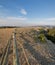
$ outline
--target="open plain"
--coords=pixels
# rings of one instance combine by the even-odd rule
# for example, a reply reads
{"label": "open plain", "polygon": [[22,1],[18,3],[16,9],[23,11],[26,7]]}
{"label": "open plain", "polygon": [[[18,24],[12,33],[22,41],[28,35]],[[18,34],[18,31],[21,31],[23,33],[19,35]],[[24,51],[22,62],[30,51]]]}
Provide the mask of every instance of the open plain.
{"label": "open plain", "polygon": [[[36,27],[29,27],[25,28],[0,28],[0,65],[55,65],[55,44],[52,44],[54,43],[49,40],[43,35],[44,33],[43,34],[39,32],[41,31],[38,31],[42,28]],[[39,36],[42,35],[43,37],[43,39]]]}

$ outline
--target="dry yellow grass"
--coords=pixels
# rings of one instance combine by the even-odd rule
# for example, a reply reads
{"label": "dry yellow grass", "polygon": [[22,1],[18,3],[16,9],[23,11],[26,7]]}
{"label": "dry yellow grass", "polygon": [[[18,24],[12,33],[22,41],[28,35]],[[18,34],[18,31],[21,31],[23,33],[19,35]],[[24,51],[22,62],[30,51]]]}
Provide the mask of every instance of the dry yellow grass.
{"label": "dry yellow grass", "polygon": [[11,37],[12,33],[14,30],[14,28],[0,28],[0,60],[2,55],[2,54],[7,44],[10,37]]}
{"label": "dry yellow grass", "polygon": [[[8,42],[8,41],[12,34],[12,33],[15,30],[16,34],[17,49],[18,49],[18,58],[19,58],[19,61],[21,65],[28,65],[29,64],[29,65],[48,65],[48,63],[54,65],[55,64],[55,60],[53,59],[52,58],[54,57],[54,48],[51,46],[51,47],[48,47],[49,43],[43,44],[40,41],[38,41],[38,39],[37,39],[37,42],[35,42],[35,40],[34,41],[33,34],[32,34],[33,33],[32,30],[35,30],[36,32],[35,35],[38,35],[37,31],[40,29],[39,27],[26,27],[26,28],[4,28],[4,29],[0,29],[0,54],[2,54],[5,47],[5,48]],[[14,43],[12,39],[11,46],[10,47],[9,57],[8,57],[8,65],[13,65],[13,44]],[[50,55],[52,55],[50,56]],[[1,56],[0,57],[1,58]],[[51,57],[53,57],[51,58]],[[53,50],[52,50],[53,49]]]}

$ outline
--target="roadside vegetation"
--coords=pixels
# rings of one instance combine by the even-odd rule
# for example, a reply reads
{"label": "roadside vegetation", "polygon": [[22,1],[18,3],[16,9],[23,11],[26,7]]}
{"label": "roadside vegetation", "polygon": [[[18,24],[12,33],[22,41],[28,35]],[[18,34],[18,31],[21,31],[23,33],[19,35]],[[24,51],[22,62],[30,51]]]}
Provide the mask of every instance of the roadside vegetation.
{"label": "roadside vegetation", "polygon": [[49,41],[50,39],[55,45],[55,28],[51,29],[50,28],[48,34],[45,35]]}
{"label": "roadside vegetation", "polygon": [[45,43],[46,42],[45,35],[44,34],[40,34],[39,33],[38,38],[40,41],[40,42]]}
{"label": "roadside vegetation", "polygon": [[37,42],[38,40],[43,43],[45,43],[46,42],[44,33],[46,32],[42,29],[41,28],[39,32],[35,31],[37,30],[32,29],[31,31],[34,41]]}

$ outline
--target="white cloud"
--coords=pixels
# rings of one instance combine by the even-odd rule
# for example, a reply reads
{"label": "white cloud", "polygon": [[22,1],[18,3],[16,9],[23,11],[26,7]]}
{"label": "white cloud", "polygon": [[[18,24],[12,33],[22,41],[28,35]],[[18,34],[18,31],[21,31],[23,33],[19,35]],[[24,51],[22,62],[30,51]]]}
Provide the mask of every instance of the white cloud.
{"label": "white cloud", "polygon": [[55,20],[55,18],[46,18],[46,20],[51,20],[49,21],[53,20],[51,21]]}
{"label": "white cloud", "polygon": [[8,25],[9,27],[9,25],[13,26],[13,25],[17,26],[21,26],[25,25],[25,23],[27,20],[27,18],[23,17],[7,17],[3,18],[0,18],[0,26],[3,26]]}
{"label": "white cloud", "polygon": [[55,19],[55,18],[33,18],[36,20],[41,20],[50,21],[54,21]]}
{"label": "white cloud", "polygon": [[41,18],[31,19],[31,20],[25,17],[20,17],[22,16],[18,17],[1,17],[0,20],[0,26],[3,25],[9,25],[14,26],[12,25],[21,26],[31,26],[34,25],[32,26],[37,25],[55,25],[55,18],[47,18],[43,19],[45,18],[39,19]]}
{"label": "white cloud", "polygon": [[55,18],[35,18],[29,21],[32,23],[30,24],[35,25],[55,25]]}
{"label": "white cloud", "polygon": [[7,19],[14,20],[27,20],[27,18],[23,17],[7,17]]}
{"label": "white cloud", "polygon": [[55,22],[53,21],[40,21],[36,23],[39,25],[55,25]]}
{"label": "white cloud", "polygon": [[20,10],[21,14],[26,15],[27,15],[27,11],[24,9],[22,9]]}

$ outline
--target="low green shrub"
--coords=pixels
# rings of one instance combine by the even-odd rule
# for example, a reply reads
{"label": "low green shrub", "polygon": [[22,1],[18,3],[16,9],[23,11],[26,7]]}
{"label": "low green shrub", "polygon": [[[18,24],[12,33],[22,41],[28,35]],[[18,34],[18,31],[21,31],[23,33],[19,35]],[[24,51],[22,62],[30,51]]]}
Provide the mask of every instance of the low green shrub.
{"label": "low green shrub", "polygon": [[41,42],[46,42],[45,37],[45,35],[44,34],[40,34],[39,33],[38,38]]}

